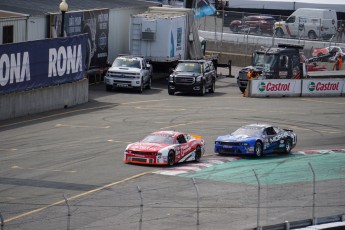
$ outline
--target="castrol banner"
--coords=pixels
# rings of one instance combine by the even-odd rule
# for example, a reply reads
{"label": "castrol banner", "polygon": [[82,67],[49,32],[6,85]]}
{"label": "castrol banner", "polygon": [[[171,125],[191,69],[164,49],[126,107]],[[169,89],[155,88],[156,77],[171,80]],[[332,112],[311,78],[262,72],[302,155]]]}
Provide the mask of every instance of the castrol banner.
{"label": "castrol banner", "polygon": [[259,97],[280,96],[300,96],[301,94],[302,80],[280,79],[273,79],[269,80],[252,80],[250,83],[250,93],[249,93],[251,97]]}
{"label": "castrol banner", "polygon": [[344,89],[344,80],[342,79],[309,79],[307,80],[303,80],[302,87],[302,96],[341,96],[342,93]]}

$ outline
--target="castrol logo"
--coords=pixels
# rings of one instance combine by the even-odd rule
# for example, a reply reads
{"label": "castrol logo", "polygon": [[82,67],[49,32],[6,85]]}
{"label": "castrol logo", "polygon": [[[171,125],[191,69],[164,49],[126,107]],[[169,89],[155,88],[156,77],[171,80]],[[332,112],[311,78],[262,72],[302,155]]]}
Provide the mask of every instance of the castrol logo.
{"label": "castrol logo", "polygon": [[260,92],[264,92],[264,91],[268,92],[285,91],[290,91],[290,87],[291,83],[275,83],[269,82],[266,84],[265,82],[261,82],[260,84],[259,82],[258,88]]}
{"label": "castrol logo", "polygon": [[308,90],[311,92],[316,91],[338,91],[339,89],[339,82],[335,83],[329,82],[320,82],[314,83],[316,82],[310,82],[308,86]]}

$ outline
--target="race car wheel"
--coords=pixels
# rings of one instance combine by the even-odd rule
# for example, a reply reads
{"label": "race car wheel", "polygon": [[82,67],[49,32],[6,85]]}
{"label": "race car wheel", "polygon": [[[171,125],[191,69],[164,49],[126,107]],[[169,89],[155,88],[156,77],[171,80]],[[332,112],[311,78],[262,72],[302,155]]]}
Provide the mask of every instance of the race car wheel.
{"label": "race car wheel", "polygon": [[254,149],[254,153],[256,157],[261,157],[263,153],[263,147],[261,142],[257,141],[255,144]]}
{"label": "race car wheel", "polygon": [[285,146],[284,153],[289,154],[291,152],[292,146],[292,142],[290,138],[289,138],[285,140]]}
{"label": "race car wheel", "polygon": [[197,147],[195,151],[195,162],[200,162],[202,151],[200,146],[197,146]]}
{"label": "race car wheel", "polygon": [[209,88],[209,93],[214,93],[215,91],[215,80],[212,80],[212,84],[210,90]]}
{"label": "race car wheel", "polygon": [[174,151],[170,150],[168,154],[168,166],[173,166],[175,162],[175,155]]}
{"label": "race car wheel", "polygon": [[201,87],[200,88],[199,94],[200,96],[204,96],[206,92],[206,88],[205,83],[202,83]]}

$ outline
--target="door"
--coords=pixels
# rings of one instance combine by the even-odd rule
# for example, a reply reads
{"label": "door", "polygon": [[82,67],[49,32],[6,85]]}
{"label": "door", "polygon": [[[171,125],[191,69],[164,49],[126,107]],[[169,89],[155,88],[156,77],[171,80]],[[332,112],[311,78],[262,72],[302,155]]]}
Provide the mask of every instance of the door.
{"label": "door", "polygon": [[267,146],[269,150],[273,150],[279,147],[279,143],[280,139],[277,137],[277,133],[276,132],[273,128],[274,127],[269,127],[264,130],[264,135],[268,136],[267,137],[267,141],[268,139],[269,146]]}
{"label": "door", "polygon": [[182,158],[190,152],[190,148],[189,147],[186,139],[184,135],[182,134],[177,137],[177,141],[179,145],[179,150],[181,157]]}

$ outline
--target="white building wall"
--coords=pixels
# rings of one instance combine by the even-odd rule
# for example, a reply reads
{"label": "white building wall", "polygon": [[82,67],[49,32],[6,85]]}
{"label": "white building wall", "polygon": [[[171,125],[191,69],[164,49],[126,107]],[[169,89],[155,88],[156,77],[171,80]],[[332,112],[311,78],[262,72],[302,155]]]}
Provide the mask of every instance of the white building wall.
{"label": "white building wall", "polygon": [[48,18],[45,16],[38,16],[34,17],[30,17],[28,20],[27,26],[28,28],[28,41],[39,40],[47,38],[48,34],[48,26],[47,28],[48,22]]}
{"label": "white building wall", "polygon": [[4,19],[0,20],[0,44],[3,44],[3,27],[6,26],[13,26],[13,43],[22,42],[26,41],[27,35],[26,37],[27,26],[26,28],[27,17],[21,17],[19,18],[14,18]]}

